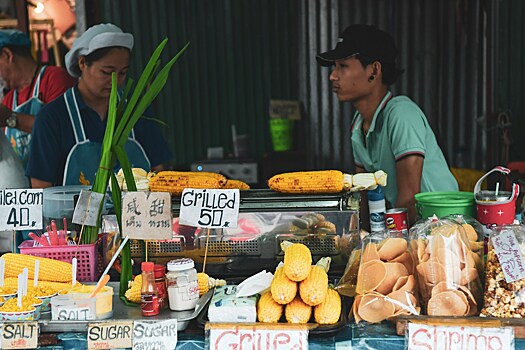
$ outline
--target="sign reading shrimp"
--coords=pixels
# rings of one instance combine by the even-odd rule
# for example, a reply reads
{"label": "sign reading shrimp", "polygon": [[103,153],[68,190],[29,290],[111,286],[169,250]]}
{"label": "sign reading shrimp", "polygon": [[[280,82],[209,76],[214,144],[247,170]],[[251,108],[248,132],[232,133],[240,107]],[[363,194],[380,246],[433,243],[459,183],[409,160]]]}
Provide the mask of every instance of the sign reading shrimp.
{"label": "sign reading shrimp", "polygon": [[180,224],[204,228],[236,228],[237,224],[240,202],[240,191],[237,189],[197,189],[185,188],[181,196],[180,213],[179,218]]}
{"label": "sign reading shrimp", "polygon": [[408,323],[407,345],[409,350],[514,350],[514,332],[512,327],[491,328],[487,327],[435,326],[413,323]]}
{"label": "sign reading shrimp", "polygon": [[272,325],[249,325],[207,324],[206,329],[207,342],[210,350],[234,349],[241,350],[304,350],[308,349],[308,330],[304,327],[299,327],[295,328],[291,327],[280,327]]}

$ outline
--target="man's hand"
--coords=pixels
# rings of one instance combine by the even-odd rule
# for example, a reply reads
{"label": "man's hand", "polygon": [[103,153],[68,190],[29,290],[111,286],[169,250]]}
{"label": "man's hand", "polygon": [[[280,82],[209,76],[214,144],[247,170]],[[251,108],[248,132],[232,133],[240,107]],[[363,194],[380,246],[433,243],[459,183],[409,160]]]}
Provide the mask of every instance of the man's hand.
{"label": "man's hand", "polygon": [[416,219],[415,200],[414,195],[420,192],[422,172],[423,167],[424,157],[420,155],[410,155],[401,159],[396,162],[396,176],[398,192],[396,207],[401,208],[407,208],[408,212],[408,219],[410,225],[414,223]]}
{"label": "man's hand", "polygon": [[7,119],[11,116],[12,112],[11,109],[7,108],[5,105],[1,104],[0,105],[0,128],[6,127],[7,125]]}

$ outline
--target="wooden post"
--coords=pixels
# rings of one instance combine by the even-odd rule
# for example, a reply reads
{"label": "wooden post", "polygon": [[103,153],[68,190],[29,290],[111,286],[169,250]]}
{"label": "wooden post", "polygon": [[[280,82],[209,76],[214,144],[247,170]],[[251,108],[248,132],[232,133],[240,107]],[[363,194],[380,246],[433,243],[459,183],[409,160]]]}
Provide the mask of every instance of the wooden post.
{"label": "wooden post", "polygon": [[17,26],[19,30],[27,34],[29,34],[29,21],[27,8],[27,4],[26,0],[15,0],[16,12],[17,16],[18,26]]}

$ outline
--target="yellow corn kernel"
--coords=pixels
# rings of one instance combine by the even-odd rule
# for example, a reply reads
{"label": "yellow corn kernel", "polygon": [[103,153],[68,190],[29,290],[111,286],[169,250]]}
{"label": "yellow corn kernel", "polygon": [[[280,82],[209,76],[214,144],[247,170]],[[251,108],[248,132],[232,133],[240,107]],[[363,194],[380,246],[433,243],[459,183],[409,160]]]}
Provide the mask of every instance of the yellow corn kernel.
{"label": "yellow corn kernel", "polygon": [[276,270],[273,280],[271,284],[271,293],[273,300],[279,304],[287,304],[292,301],[295,297],[297,293],[297,283],[292,281],[287,278],[283,268],[281,267]]}
{"label": "yellow corn kernel", "polygon": [[283,306],[275,302],[270,292],[266,292],[261,295],[257,304],[257,317],[260,322],[278,322],[281,317],[283,309]]}
{"label": "yellow corn kernel", "polygon": [[72,276],[72,265],[69,263],[51,259],[22,254],[7,253],[2,255],[5,261],[5,277],[18,277],[18,275],[22,273],[24,268],[28,268],[28,279],[34,279],[34,266],[36,260],[40,260],[39,275],[39,280],[45,281],[66,282],[71,282]]}
{"label": "yellow corn kernel", "polygon": [[[71,289],[72,287],[71,283],[52,282],[48,281],[42,281],[39,277],[38,286],[40,287],[44,287],[58,292],[59,291]],[[12,277],[8,277],[10,278],[5,278],[4,283],[4,288],[7,287],[14,289],[16,292],[16,290],[18,286],[18,278]],[[76,286],[82,285],[81,284],[77,282]]]}
{"label": "yellow corn kernel", "polygon": [[303,302],[311,306],[316,306],[323,302],[326,296],[328,289],[328,276],[327,274],[328,268],[331,258],[327,257],[319,260],[317,264],[313,266],[307,278],[300,282],[299,287],[299,293]]}
{"label": "yellow corn kernel", "polygon": [[149,183],[149,187],[151,191],[169,192],[174,195],[181,195],[185,188],[191,188],[204,189],[208,188],[213,189],[221,189],[227,181],[225,177],[217,173],[203,172],[189,172],[167,171],[163,171],[150,176]]}
{"label": "yellow corn kernel", "polygon": [[226,281],[222,279],[216,279],[209,276],[205,273],[197,273],[197,278],[199,289],[199,295],[202,296],[212,288],[220,286],[224,286],[226,285]]}
{"label": "yellow corn kernel", "polygon": [[141,295],[142,279],[142,275],[137,275],[133,281],[130,281],[130,288],[125,292],[125,296],[128,301],[134,303],[140,303],[141,301]]}
{"label": "yellow corn kernel", "polygon": [[342,172],[337,170],[324,170],[320,171],[313,171],[295,172],[279,174],[274,176],[268,180],[268,184],[269,188],[275,191],[285,193],[337,193],[343,191],[344,185],[344,177]]}
{"label": "yellow corn kernel", "polygon": [[338,322],[340,317],[342,307],[341,298],[338,292],[329,287],[325,300],[320,304],[314,307],[314,315],[315,321],[319,324],[334,324]]}
{"label": "yellow corn kernel", "polygon": [[249,190],[250,188],[250,186],[246,183],[242,181],[238,180],[228,179],[223,187],[223,189],[230,189]]}
{"label": "yellow corn kernel", "polygon": [[310,320],[312,312],[312,307],[306,304],[301,300],[298,295],[293,301],[286,305],[285,311],[285,315],[286,319],[289,323],[297,323],[302,324],[306,323]]}
{"label": "yellow corn kernel", "polygon": [[312,258],[311,253],[308,247],[300,243],[292,243],[287,241],[281,242],[281,248],[284,252],[284,271],[287,277],[292,281],[299,282],[305,279],[308,275],[312,267]]}

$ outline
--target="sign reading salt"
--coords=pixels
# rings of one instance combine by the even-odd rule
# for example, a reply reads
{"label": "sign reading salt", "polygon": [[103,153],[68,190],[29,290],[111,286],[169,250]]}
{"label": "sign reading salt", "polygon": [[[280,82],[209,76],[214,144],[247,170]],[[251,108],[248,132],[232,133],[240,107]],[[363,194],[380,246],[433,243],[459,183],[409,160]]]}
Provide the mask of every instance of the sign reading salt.
{"label": "sign reading salt", "polygon": [[525,278],[525,262],[520,248],[514,232],[511,229],[502,231],[499,235],[491,237],[491,241],[503,271],[507,284]]}
{"label": "sign reading salt", "polygon": [[192,189],[185,188],[182,194],[179,219],[181,224],[195,227],[208,228],[236,228],[237,224],[240,202],[240,191],[237,189]]}
{"label": "sign reading salt", "polygon": [[2,325],[1,344],[1,349],[36,349],[38,346],[38,341],[39,329],[38,322],[15,322],[11,323],[5,323]]}
{"label": "sign reading salt", "polygon": [[38,230],[42,229],[42,217],[43,189],[0,189],[0,231],[9,230]]}
{"label": "sign reading salt", "polygon": [[122,223],[124,236],[128,236],[131,239],[155,240],[172,239],[172,225],[171,194],[163,192],[152,192],[148,193],[142,192],[127,192],[124,196],[122,206]]}

